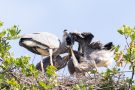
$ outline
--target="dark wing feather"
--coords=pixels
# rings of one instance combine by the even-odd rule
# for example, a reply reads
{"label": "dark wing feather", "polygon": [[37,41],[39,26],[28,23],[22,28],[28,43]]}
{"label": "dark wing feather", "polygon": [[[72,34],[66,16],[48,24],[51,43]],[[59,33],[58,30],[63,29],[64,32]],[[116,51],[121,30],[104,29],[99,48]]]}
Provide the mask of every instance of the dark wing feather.
{"label": "dark wing feather", "polygon": [[103,48],[103,44],[98,41],[99,42],[93,42],[89,44],[89,47],[92,49],[99,49],[99,50]]}
{"label": "dark wing feather", "polygon": [[109,50],[112,49],[113,44],[114,43],[110,42],[104,45],[105,49]]}
{"label": "dark wing feather", "polygon": [[[60,56],[55,57],[57,58],[53,58],[53,62],[54,66],[58,69],[56,70],[59,70],[65,67],[67,63],[67,61],[66,60],[62,60],[64,59]],[[46,72],[47,65],[48,67],[50,64],[50,57],[47,57],[43,59],[43,66]],[[40,62],[36,65],[36,69],[37,69],[41,71],[41,66]]]}

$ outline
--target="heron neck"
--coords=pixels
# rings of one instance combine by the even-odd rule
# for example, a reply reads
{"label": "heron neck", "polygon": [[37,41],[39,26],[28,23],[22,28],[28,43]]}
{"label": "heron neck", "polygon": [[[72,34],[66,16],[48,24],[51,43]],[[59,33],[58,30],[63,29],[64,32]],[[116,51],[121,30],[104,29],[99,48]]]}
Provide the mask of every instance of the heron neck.
{"label": "heron neck", "polygon": [[66,47],[65,46],[65,42],[62,42],[56,52],[55,51],[53,55],[56,56],[58,56],[60,54],[67,53],[68,52],[68,48]]}

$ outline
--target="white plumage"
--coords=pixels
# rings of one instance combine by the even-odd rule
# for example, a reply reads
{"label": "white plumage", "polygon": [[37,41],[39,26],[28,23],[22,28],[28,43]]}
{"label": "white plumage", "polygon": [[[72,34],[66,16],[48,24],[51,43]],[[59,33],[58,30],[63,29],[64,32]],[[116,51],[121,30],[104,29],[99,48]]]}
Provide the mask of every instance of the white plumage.
{"label": "white plumage", "polygon": [[[28,40],[24,41],[23,43],[29,46],[33,47],[34,46],[38,46],[44,49],[46,49],[46,45],[47,46],[50,48],[55,49],[59,48],[60,44],[60,41],[58,37],[53,34],[46,32],[37,32],[39,33],[27,34],[22,36],[21,38],[32,38],[32,41],[28,41],[30,40],[26,41]],[[35,43],[38,42],[40,43]]]}
{"label": "white plumage", "polygon": [[112,63],[114,52],[113,50],[96,50],[94,51],[90,54],[89,55],[92,61],[93,60],[94,60],[98,68],[99,67],[106,67]]}

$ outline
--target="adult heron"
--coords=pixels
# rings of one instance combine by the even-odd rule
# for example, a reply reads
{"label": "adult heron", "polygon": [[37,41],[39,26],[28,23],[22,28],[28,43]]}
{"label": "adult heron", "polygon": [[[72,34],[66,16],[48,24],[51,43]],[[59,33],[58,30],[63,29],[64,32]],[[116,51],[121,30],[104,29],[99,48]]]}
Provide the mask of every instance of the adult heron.
{"label": "adult heron", "polygon": [[[68,39],[71,39],[70,37],[72,36],[66,31],[68,30],[64,30],[63,38],[61,42],[60,39],[56,36],[53,34],[46,32],[40,32],[31,34],[27,34],[22,36],[19,42],[20,46],[22,46],[32,52],[36,54],[38,54],[44,56],[50,56],[50,62],[52,66],[53,64],[52,56],[53,58],[54,56],[54,60],[59,54],[62,54],[66,52],[67,52],[68,48],[67,45]],[[43,71],[43,64],[41,59],[41,63],[42,69]],[[73,40],[69,40],[71,41]]]}
{"label": "adult heron", "polygon": [[113,53],[112,46],[113,46],[112,42],[108,43],[105,45],[104,45],[99,42],[95,42],[91,43],[92,40],[94,36],[90,33],[72,33],[73,36],[76,42],[77,41],[79,44],[79,52],[83,53],[84,54],[83,56],[75,54],[72,52],[72,48],[71,50],[72,58],[68,63],[68,67],[70,74],[73,74],[75,72],[86,72],[92,70],[93,68],[102,67],[106,67],[112,63],[112,59],[114,58],[112,58],[114,51]]}

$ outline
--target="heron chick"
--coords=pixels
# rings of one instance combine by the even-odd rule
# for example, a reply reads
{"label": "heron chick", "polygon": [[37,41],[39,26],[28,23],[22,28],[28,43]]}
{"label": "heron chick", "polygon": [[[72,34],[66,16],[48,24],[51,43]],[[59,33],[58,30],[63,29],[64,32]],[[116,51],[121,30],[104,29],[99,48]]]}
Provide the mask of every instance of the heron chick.
{"label": "heron chick", "polygon": [[[92,70],[93,68],[102,67],[106,67],[112,63],[112,61],[113,57],[112,57],[114,53],[112,49],[113,44],[111,43],[113,42],[110,42],[105,45],[103,45],[103,44],[99,42],[95,42],[91,43],[92,40],[94,36],[90,33],[72,33],[73,36],[75,41],[79,43],[79,47],[81,47],[77,50],[85,55],[81,56],[73,53],[71,48],[72,59],[68,62],[68,66],[69,72],[72,71],[71,73],[78,72],[84,72]],[[78,62],[79,61],[81,62]],[[73,68],[70,68],[71,67]]]}

